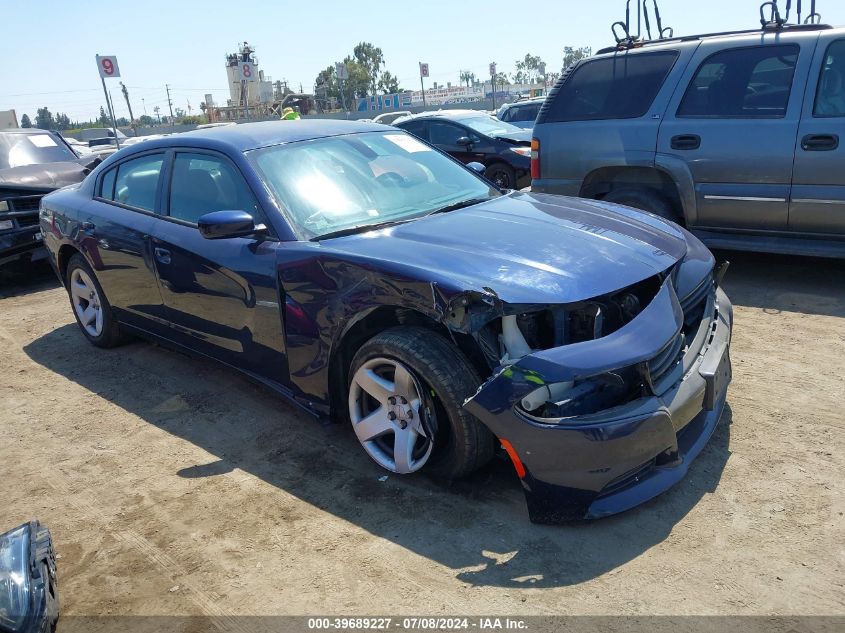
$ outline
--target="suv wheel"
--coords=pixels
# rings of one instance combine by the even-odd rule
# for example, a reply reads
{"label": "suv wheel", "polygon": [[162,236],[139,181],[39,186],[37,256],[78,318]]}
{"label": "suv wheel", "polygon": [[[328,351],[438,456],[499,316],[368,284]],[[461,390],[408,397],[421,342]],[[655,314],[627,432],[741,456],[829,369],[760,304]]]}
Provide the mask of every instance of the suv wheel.
{"label": "suv wheel", "polygon": [[649,212],[671,221],[681,224],[681,220],[668,199],[653,190],[642,188],[631,187],[613,190],[604,197],[604,201],[628,206]]}

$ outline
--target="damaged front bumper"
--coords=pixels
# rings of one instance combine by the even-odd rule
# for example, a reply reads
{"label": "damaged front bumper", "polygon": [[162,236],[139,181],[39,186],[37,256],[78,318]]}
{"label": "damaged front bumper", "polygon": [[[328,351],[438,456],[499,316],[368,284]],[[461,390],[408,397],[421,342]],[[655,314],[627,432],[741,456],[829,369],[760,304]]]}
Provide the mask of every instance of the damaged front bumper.
{"label": "damaged front bumper", "polygon": [[540,385],[582,379],[657,359],[682,333],[684,314],[671,282],[668,278],[652,302],[631,323],[603,338],[533,353],[498,371],[464,406],[485,424],[505,445],[519,473],[532,522],[553,523],[606,516],[627,510],[660,494],[684,477],[691,463],[711,437],[722,413],[731,372],[729,349],[733,317],[731,303],[723,291],[714,285],[707,298],[704,315],[694,332],[688,332],[673,367],[651,386],[652,394],[591,415],[551,420],[534,418],[519,406],[520,400]]}

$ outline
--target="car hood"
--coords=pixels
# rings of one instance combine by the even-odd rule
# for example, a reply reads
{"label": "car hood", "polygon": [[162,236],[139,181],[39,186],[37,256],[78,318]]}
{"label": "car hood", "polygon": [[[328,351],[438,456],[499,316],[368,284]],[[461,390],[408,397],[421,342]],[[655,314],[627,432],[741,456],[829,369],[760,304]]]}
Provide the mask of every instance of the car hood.
{"label": "car hood", "polygon": [[530,130],[520,132],[498,133],[493,135],[493,137],[513,144],[522,145],[530,145],[532,134]]}
{"label": "car hood", "polygon": [[624,288],[666,270],[683,258],[687,250],[687,242],[678,227],[653,215],[602,202],[542,194],[516,192],[464,209],[432,216],[376,231],[326,240],[320,243],[326,248],[370,259],[375,267],[387,265],[415,278],[448,285],[457,290],[491,291],[503,301],[514,304],[570,303],[595,297]]}
{"label": "car hood", "polygon": [[55,189],[71,184],[81,182],[99,160],[87,155],[78,162],[71,161],[28,165],[4,169],[0,169],[0,187],[18,187],[44,189]]}

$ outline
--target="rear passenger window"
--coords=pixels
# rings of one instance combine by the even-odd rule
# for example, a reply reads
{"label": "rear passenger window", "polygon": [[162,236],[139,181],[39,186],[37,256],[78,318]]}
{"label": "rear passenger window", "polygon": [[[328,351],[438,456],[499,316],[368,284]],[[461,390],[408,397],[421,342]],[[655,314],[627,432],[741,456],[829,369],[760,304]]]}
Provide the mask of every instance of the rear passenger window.
{"label": "rear passenger window", "polygon": [[422,121],[412,121],[400,126],[405,130],[411,134],[423,140],[428,140],[427,137],[426,124]]}
{"label": "rear passenger window", "polygon": [[617,54],[612,57],[588,61],[579,66],[560,86],[545,118],[545,122],[553,122],[637,118],[646,114],[674,64],[678,53],[671,51],[653,53]]}
{"label": "rear passenger window", "polygon": [[827,50],[819,79],[814,109],[814,117],[840,117],[845,116],[845,90],[843,90],[843,79],[845,79],[845,40],[840,40],[830,44]]}
{"label": "rear passenger window", "polygon": [[783,45],[733,49],[714,54],[704,61],[687,89],[677,114],[681,117],[754,118],[781,118],[785,116],[799,50],[798,45]]}
{"label": "rear passenger window", "polygon": [[159,179],[164,159],[163,154],[153,154],[134,159],[118,165],[115,182],[113,200],[129,206],[154,212],[156,205],[156,196]]}

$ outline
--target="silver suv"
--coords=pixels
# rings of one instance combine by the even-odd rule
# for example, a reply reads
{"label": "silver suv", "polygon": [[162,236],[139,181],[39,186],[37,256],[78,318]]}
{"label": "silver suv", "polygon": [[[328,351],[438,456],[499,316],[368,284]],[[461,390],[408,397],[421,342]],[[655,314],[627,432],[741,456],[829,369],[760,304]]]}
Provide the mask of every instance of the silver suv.
{"label": "silver suv", "polygon": [[759,30],[621,44],[571,66],[556,83],[538,116],[532,140],[532,191],[585,197],[633,206],[678,221],[711,247],[839,257],[845,257],[845,146],[840,142],[845,133],[845,29],[821,25],[786,25],[776,22]]}

